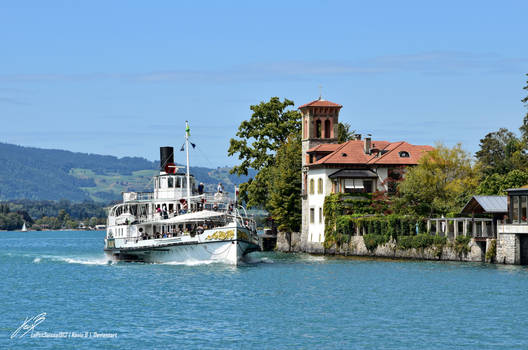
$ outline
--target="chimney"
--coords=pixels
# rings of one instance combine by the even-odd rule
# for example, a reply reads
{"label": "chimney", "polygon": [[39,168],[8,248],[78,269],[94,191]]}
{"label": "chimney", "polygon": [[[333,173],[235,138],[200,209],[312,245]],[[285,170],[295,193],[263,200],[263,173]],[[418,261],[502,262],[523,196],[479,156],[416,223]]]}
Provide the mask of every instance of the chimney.
{"label": "chimney", "polygon": [[174,154],[173,147],[165,146],[167,147],[160,147],[160,169],[161,171],[165,171],[167,165],[169,164],[173,164],[174,162]]}
{"label": "chimney", "polygon": [[354,140],[361,140],[362,136],[361,134],[354,134]]}
{"label": "chimney", "polygon": [[366,137],[364,140],[364,150],[365,154],[370,154],[371,150],[371,137]]}

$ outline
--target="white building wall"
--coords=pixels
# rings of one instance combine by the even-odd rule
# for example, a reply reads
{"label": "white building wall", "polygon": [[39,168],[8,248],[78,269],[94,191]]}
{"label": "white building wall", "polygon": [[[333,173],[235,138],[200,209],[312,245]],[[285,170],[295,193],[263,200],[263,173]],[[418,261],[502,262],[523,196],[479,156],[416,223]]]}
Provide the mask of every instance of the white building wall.
{"label": "white building wall", "polygon": [[387,179],[388,175],[388,168],[377,167],[379,168],[375,169],[374,169],[377,173],[378,177],[377,186],[377,190],[380,191],[387,191],[388,189],[388,185],[382,183]]}
{"label": "white building wall", "polygon": [[[310,169],[308,173],[308,184],[307,193],[308,209],[305,218],[308,223],[308,233],[307,242],[313,242],[320,243],[324,242],[324,216],[322,215],[325,196],[331,193],[332,187],[332,183],[328,176],[336,171],[336,169]],[[323,179],[323,186],[322,193],[318,193],[318,180]],[[311,179],[314,181],[314,191],[312,195],[310,188]],[[312,208],[314,211],[313,223],[310,217]]]}

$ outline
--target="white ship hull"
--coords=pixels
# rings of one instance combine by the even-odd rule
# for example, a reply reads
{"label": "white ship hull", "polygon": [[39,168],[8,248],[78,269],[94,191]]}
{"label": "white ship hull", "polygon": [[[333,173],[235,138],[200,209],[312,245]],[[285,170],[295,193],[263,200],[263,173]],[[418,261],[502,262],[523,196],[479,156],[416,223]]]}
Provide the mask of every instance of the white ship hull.
{"label": "white ship hull", "polygon": [[138,261],[148,263],[172,263],[176,264],[217,262],[236,265],[241,262],[247,253],[257,249],[251,249],[251,245],[245,241],[232,241],[175,245],[157,248],[150,248],[142,250],[107,250],[106,253],[109,258],[114,260],[131,261]]}
{"label": "white ship hull", "polygon": [[237,265],[249,253],[260,249],[256,235],[247,230],[234,227],[223,227],[211,230],[207,230],[200,235],[193,237],[186,235],[177,237],[143,240],[135,238],[122,238],[106,239],[105,246],[105,252],[109,259],[120,261],[136,261],[148,263],[201,263],[218,262]]}

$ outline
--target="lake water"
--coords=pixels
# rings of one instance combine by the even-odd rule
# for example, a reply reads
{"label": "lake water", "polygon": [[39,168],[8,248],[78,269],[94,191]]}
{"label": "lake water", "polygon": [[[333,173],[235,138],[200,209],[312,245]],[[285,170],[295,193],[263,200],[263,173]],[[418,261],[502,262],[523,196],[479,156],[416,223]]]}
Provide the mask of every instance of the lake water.
{"label": "lake water", "polygon": [[[133,263],[107,264],[102,253],[104,232],[0,232],[0,349],[11,349],[263,349],[528,349],[528,269],[517,266],[502,266],[481,264],[329,258],[300,254],[256,253],[252,262],[240,267],[217,264],[164,265]],[[25,330],[20,331],[14,339],[9,338],[24,321],[45,312],[40,320],[34,329],[21,337]],[[56,336],[69,333],[68,338],[43,338],[44,334]],[[73,339],[70,332],[88,337]],[[94,337],[95,332],[114,338]]]}

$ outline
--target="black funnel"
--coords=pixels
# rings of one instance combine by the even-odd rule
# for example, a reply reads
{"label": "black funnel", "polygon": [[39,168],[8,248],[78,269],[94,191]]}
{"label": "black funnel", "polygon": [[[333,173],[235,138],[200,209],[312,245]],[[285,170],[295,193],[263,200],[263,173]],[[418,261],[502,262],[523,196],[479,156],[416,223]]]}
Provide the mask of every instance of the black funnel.
{"label": "black funnel", "polygon": [[167,164],[171,164],[174,163],[174,151],[173,147],[167,146],[163,147],[160,147],[160,170],[164,171]]}

